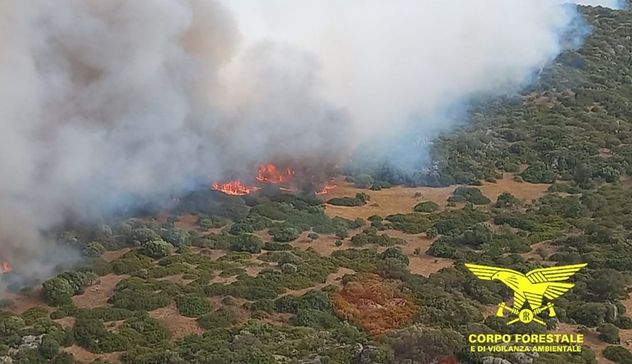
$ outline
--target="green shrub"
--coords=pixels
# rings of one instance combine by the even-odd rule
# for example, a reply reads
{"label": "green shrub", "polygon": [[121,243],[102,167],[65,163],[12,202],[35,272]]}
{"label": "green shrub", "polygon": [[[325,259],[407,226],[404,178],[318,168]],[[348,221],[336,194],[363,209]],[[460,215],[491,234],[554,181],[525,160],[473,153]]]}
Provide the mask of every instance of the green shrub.
{"label": "green shrub", "polygon": [[362,206],[366,204],[369,199],[369,195],[362,193],[357,193],[355,197],[339,197],[333,198],[327,201],[327,203],[332,205],[339,206],[345,206],[349,207],[358,206]]}
{"label": "green shrub", "polygon": [[226,327],[233,325],[237,322],[237,317],[234,311],[226,307],[222,307],[215,311],[208,314],[202,316],[198,318],[198,323],[202,328],[207,329],[214,329]]}
{"label": "green shrub", "polygon": [[356,246],[363,246],[369,244],[375,244],[380,246],[384,246],[403,245],[407,243],[402,239],[397,238],[393,238],[384,233],[385,234],[378,235],[377,230],[373,228],[368,228],[362,232],[352,237],[351,240],[352,244]]}
{"label": "green shrub", "polygon": [[144,244],[143,245],[140,250],[141,253],[151,258],[158,259],[166,257],[170,255],[173,247],[170,243],[162,240],[154,240],[156,241],[151,241]]}
{"label": "green shrub", "polygon": [[260,253],[262,248],[263,244],[262,240],[258,237],[254,235],[250,234],[243,234],[238,236],[231,246],[231,250],[239,252]]}
{"label": "green shrub", "polygon": [[603,350],[603,354],[605,358],[619,364],[632,364],[632,353],[625,348],[621,346],[608,346]]}
{"label": "green shrub", "polygon": [[457,187],[454,192],[452,196],[447,200],[450,202],[469,202],[476,205],[486,205],[492,202],[491,200],[482,194],[482,193],[478,188],[472,187]]}
{"label": "green shrub", "polygon": [[606,323],[599,326],[597,330],[599,333],[599,338],[605,342],[611,344],[617,344],[620,342],[619,333],[619,329],[615,326],[609,323]]}
{"label": "green shrub", "polygon": [[431,213],[439,210],[439,206],[437,203],[430,201],[425,201],[427,202],[422,202],[417,204],[414,208],[415,213],[416,212],[427,213]]}
{"label": "green shrub", "polygon": [[196,294],[187,294],[175,297],[175,301],[178,309],[180,313],[184,316],[191,317],[198,317],[205,314],[209,313],[212,309],[212,305],[207,298]]}
{"label": "green shrub", "polygon": [[269,232],[272,236],[274,241],[279,242],[290,242],[298,239],[301,233],[297,228],[284,226],[282,227],[274,227],[269,230]]}
{"label": "green shrub", "polygon": [[86,257],[98,257],[102,255],[105,251],[105,249],[102,244],[101,244],[97,242],[93,242],[88,244],[87,244],[85,248],[82,251],[82,255]]}

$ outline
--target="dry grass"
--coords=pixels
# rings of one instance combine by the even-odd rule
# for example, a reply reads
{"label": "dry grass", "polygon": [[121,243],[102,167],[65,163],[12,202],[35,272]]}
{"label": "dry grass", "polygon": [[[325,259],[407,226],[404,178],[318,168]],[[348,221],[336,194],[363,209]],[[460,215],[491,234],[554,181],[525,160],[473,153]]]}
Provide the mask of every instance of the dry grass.
{"label": "dry grass", "polygon": [[[443,208],[447,207],[447,199],[458,186],[436,188],[428,187],[406,187],[398,186],[378,191],[374,191],[356,188],[351,184],[340,178],[336,181],[337,187],[322,198],[329,200],[334,197],[355,196],[359,191],[370,195],[370,200],[365,206],[351,207],[326,205],[326,213],[331,216],[337,216],[350,219],[361,218],[365,219],[373,215],[385,216],[393,214],[412,212],[415,205],[423,201],[433,201]],[[477,186],[484,194],[493,201],[503,192],[510,192],[519,199],[528,202],[543,196],[550,185],[546,184],[535,184],[516,182],[513,174],[506,173],[503,178],[495,183],[483,182],[483,186]],[[419,193],[422,197],[414,197]]]}
{"label": "dry grass", "polygon": [[46,308],[50,313],[54,309],[46,305],[41,296],[41,288],[37,288],[29,292],[15,293],[9,293],[3,294],[2,299],[11,299],[14,303],[12,307],[6,309],[12,312],[20,314],[25,311],[31,308],[36,307],[42,307]]}
{"label": "dry grass", "polygon": [[108,353],[104,354],[95,354],[88,351],[76,345],[74,345],[67,348],[63,348],[62,350],[69,353],[73,355],[75,360],[81,363],[90,363],[98,359],[111,363],[120,363],[120,358],[121,352]]}
{"label": "dry grass", "polygon": [[98,283],[87,288],[83,294],[72,297],[73,304],[79,308],[93,308],[106,306],[108,300],[113,292],[114,289],[119,282],[129,277],[129,275],[119,275],[109,274],[99,278],[99,283]]}
{"label": "dry grass", "polygon": [[180,315],[174,303],[171,305],[149,312],[149,316],[159,321],[170,333],[172,339],[176,339],[193,334],[201,334],[204,330],[198,326],[196,319]]}

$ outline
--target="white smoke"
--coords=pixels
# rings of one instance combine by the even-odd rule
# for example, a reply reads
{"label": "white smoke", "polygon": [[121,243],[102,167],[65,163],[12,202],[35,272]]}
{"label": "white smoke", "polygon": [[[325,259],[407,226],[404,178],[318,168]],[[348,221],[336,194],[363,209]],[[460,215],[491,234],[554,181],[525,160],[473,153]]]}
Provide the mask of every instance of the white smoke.
{"label": "white smoke", "polygon": [[375,0],[225,0],[97,0],[0,0],[0,253],[15,262],[42,255],[40,232],[68,218],[92,219],[128,204],[135,199],[159,199],[186,191],[193,181],[221,179],[231,173],[248,171],[254,164],[277,158],[324,158],[349,152],[351,148],[378,136],[403,132],[413,119],[426,129],[442,127],[432,115],[475,93],[502,93],[515,90],[561,51],[561,36],[575,24],[576,11],[555,0],[455,0],[451,1]]}

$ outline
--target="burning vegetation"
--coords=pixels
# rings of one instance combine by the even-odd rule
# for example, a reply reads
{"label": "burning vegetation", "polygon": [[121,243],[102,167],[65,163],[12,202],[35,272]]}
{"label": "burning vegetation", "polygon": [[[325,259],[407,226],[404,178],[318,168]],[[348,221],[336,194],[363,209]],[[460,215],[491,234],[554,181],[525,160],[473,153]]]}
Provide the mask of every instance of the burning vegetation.
{"label": "burning vegetation", "polygon": [[211,185],[211,189],[213,190],[222,192],[228,195],[232,195],[237,196],[247,195],[256,191],[260,189],[259,187],[246,185],[239,180],[230,181],[225,183],[220,183],[216,182]]}
{"label": "burning vegetation", "polygon": [[0,256],[0,273],[5,274],[11,272],[13,269],[12,265],[7,260]]}
{"label": "burning vegetation", "polygon": [[217,191],[222,192],[228,195],[241,196],[254,193],[264,188],[269,189],[269,186],[276,186],[278,191],[289,193],[312,192],[318,195],[323,195],[328,193],[337,186],[330,180],[326,182],[323,182],[329,179],[321,177],[323,175],[331,176],[331,172],[323,172],[315,173],[311,172],[309,168],[297,169],[287,166],[282,167],[275,164],[270,163],[259,165],[254,179],[256,184],[251,185],[244,182],[240,179],[236,179],[228,182],[215,182],[211,185],[211,189]]}

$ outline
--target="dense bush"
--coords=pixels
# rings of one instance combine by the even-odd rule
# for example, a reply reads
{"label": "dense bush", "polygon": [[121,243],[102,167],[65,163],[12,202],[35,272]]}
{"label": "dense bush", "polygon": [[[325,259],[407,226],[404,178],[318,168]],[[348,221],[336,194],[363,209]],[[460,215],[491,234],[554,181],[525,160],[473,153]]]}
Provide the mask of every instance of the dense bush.
{"label": "dense bush", "polygon": [[237,317],[235,313],[232,309],[225,307],[221,308],[208,314],[202,316],[198,318],[198,323],[202,328],[209,329],[213,329],[231,326],[237,322]]}
{"label": "dense bush", "polygon": [[632,364],[632,353],[625,348],[620,346],[608,346],[603,350],[603,354],[605,358],[619,364]]}
{"label": "dense bush", "polygon": [[175,297],[175,301],[178,309],[181,315],[189,317],[198,317],[205,314],[209,313],[213,307],[207,298],[196,294],[186,294]]}
{"label": "dense bush", "polygon": [[491,200],[482,194],[482,193],[478,188],[472,187],[457,187],[454,192],[452,196],[447,200],[450,202],[469,202],[476,205],[486,205],[492,202]]}
{"label": "dense bush", "polygon": [[414,210],[415,212],[430,213],[434,212],[439,210],[439,206],[437,203],[430,201],[425,201],[427,202],[422,202],[415,205]]}
{"label": "dense bush", "polygon": [[348,207],[357,206],[362,206],[366,204],[369,200],[369,195],[362,193],[357,193],[355,197],[340,197],[329,199],[326,203],[337,206],[350,206]]}

